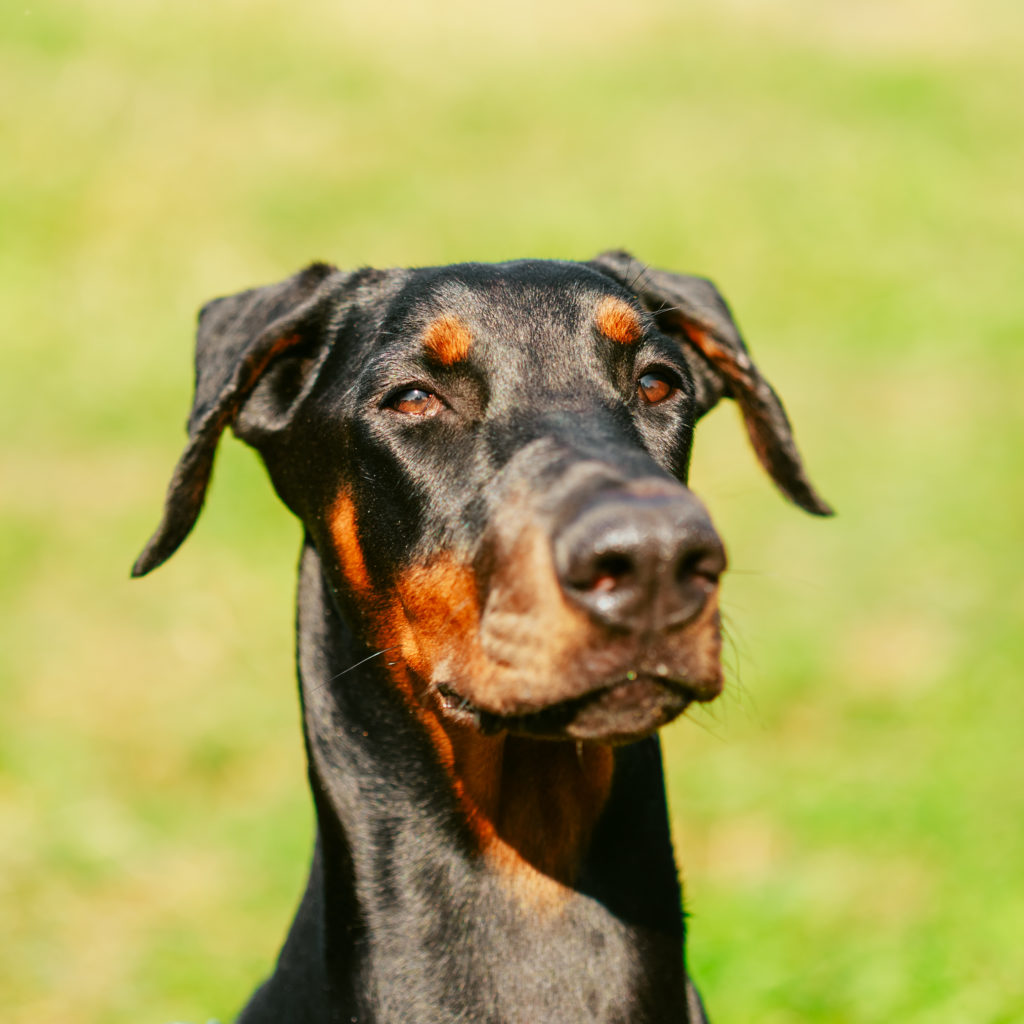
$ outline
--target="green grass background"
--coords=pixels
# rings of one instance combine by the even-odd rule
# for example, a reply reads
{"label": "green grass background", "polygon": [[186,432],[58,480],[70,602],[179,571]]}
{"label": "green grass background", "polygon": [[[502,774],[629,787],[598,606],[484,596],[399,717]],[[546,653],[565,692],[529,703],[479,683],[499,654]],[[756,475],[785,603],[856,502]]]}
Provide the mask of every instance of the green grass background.
{"label": "green grass background", "polygon": [[204,519],[179,555],[145,582],[128,582],[128,567],[156,521],[190,397],[193,312],[208,297],[280,278],[316,256],[348,267],[538,256],[578,258],[621,244],[653,264],[711,275],[731,301],[759,361],[785,398],[813,476],[840,517],[817,522],[785,504],[755,466],[732,407],[715,412],[701,429],[692,480],[728,540],[733,567],[725,585],[730,683],[721,701],[666,730],[674,830],[687,885],[692,965],[717,1022],[1024,1022],[1024,432],[1024,114],[1024,8],[1014,0],[765,0],[471,3],[106,0],[18,0],[0,8],[0,430],[0,1013],[9,1024],[228,1020],[271,964],[303,883],[311,835],[291,655],[293,574],[299,534],[248,450],[225,443]]}

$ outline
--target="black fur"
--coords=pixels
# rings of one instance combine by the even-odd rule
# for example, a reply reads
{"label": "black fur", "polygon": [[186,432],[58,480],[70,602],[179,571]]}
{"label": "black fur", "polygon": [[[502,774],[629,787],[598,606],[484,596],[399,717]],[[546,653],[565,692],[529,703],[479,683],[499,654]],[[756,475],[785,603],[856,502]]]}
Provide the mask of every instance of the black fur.
{"label": "black fur", "polygon": [[[304,524],[298,612],[298,658],[310,779],[319,825],[310,881],[274,973],[239,1018],[246,1024],[293,1022],[628,1022],[700,1021],[704,1014],[685,972],[681,894],[670,842],[656,725],[717,692],[715,680],[688,676],[698,613],[714,593],[725,558],[705,512],[685,486],[695,422],[723,396],[736,398],[763,464],[785,494],[810,512],[829,513],[804,474],[782,406],[752,363],[721,296],[704,280],[647,269],[624,253],[606,253],[588,264],[537,261],[345,273],[317,263],[287,281],[211,302],[200,316],[195,397],[187,446],[170,485],[163,520],[132,571],[141,576],[168,558],[187,536],[200,511],[220,434],[227,425],[261,453],[277,492]],[[610,788],[554,912],[539,912],[485,853],[416,699],[447,727],[519,736],[528,744],[616,743]],[[523,525],[552,543],[553,588],[587,639],[544,699],[466,679],[428,678],[395,646],[381,652],[379,624],[409,569],[447,559],[470,573],[481,612],[496,594],[531,605],[521,542]],[[446,362],[423,350],[424,330],[439,316],[457,317],[473,337],[467,357]],[[643,336],[627,345],[595,330],[593,312],[600,299],[616,299],[635,312]],[[428,418],[403,414],[400,402],[413,388],[439,398],[441,410]],[[672,387],[669,400],[647,405],[636,396],[644,372],[657,374]],[[355,512],[349,548],[340,547],[333,519],[341,494]],[[413,701],[394,681],[403,670],[419,696]],[[545,648],[547,623],[537,622],[536,647]],[[558,822],[547,822],[553,848],[561,841]],[[698,635],[710,643],[717,619]]]}

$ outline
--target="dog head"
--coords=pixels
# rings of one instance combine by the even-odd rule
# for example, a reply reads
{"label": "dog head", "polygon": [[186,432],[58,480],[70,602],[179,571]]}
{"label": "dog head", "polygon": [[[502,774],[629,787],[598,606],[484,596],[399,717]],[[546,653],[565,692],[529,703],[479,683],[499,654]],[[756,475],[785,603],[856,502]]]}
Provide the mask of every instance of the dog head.
{"label": "dog head", "polygon": [[282,283],[212,301],[199,315],[195,396],[186,448],[169,487],[163,521],[132,570],[141,576],[175,552],[199,515],[220,435],[227,425],[260,452],[279,495],[304,523],[340,608],[367,649],[390,649],[395,685],[444,720],[482,731],[616,742],[639,738],[722,689],[718,586],[726,555],[707,513],[686,482],[695,424],[723,396],[737,401],[758,459],[784,494],[809,513],[830,514],[804,473],[782,405],[751,359],[717,289],[703,279],[648,269],[624,252],[611,252],[588,263],[538,261],[345,272],[317,263]]}

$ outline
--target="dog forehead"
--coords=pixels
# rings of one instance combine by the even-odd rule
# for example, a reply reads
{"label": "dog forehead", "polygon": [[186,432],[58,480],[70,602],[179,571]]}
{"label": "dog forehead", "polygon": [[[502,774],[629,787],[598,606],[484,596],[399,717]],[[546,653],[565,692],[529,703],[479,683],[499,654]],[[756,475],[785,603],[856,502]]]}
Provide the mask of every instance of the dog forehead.
{"label": "dog forehead", "polygon": [[556,261],[527,260],[496,264],[461,264],[413,271],[406,286],[392,304],[387,333],[439,346],[446,351],[468,351],[471,342],[530,344],[547,337],[565,338],[589,333],[592,326],[603,331],[613,322],[631,337],[639,336],[642,316],[632,296],[607,277],[582,264]]}

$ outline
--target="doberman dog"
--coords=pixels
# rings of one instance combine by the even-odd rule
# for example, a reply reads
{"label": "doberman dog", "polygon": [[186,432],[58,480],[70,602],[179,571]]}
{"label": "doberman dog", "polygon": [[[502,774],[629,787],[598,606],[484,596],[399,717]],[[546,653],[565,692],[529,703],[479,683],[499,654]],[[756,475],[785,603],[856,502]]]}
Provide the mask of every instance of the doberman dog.
{"label": "doberman dog", "polygon": [[718,587],[726,556],[706,511],[686,485],[695,422],[724,396],[736,400],[761,463],[784,494],[811,514],[830,514],[805,475],[782,404],[754,365],[719,292],[706,280],[651,269],[616,250],[584,263],[537,261],[345,272],[318,262],[283,282],[212,301],[200,313],[190,438],[169,486],[162,523],[133,568],[141,576],[167,559],[185,539],[201,509],[220,435],[227,426],[261,454],[277,492],[305,528],[299,576],[297,658],[317,833],[309,882],[275,969],[241,1013],[243,1024],[513,1022],[517,1024],[705,1021],[704,1010],[686,972],[681,891],[670,841],[658,730],[695,701],[711,701],[722,689]]}

